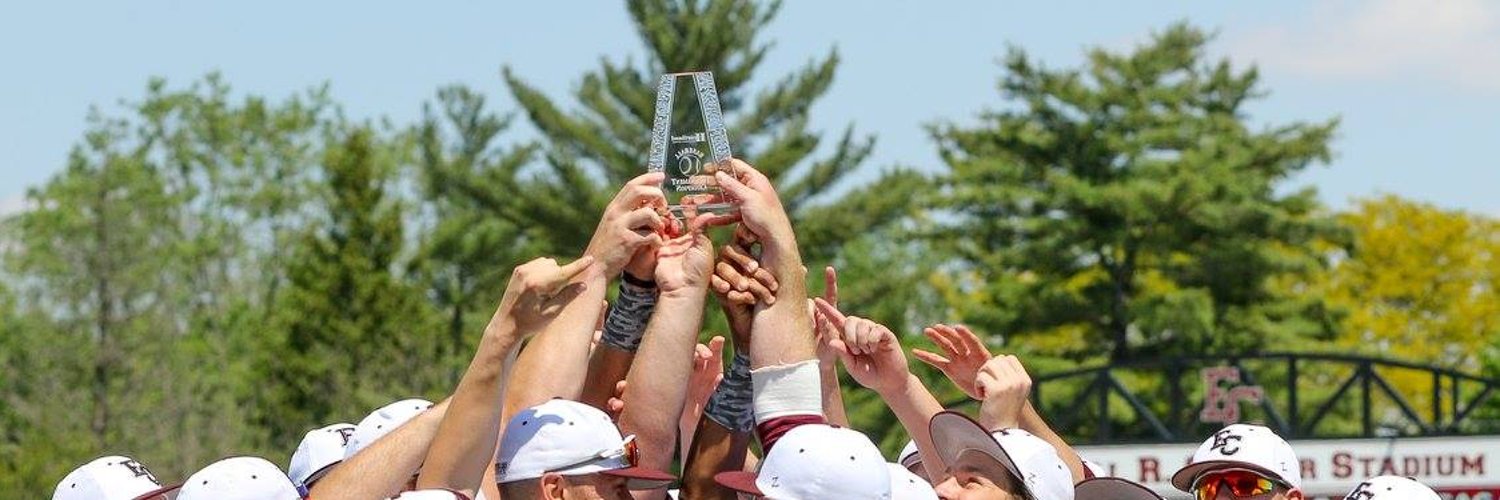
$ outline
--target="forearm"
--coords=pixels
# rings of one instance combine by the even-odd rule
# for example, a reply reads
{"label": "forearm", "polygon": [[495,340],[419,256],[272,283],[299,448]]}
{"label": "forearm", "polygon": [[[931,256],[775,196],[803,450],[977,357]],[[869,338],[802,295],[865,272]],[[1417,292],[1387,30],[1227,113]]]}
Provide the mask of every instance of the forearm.
{"label": "forearm", "polygon": [[695,432],[695,438],[685,459],[682,476],[682,498],[736,500],[738,495],[733,491],[719,486],[714,480],[714,475],[720,472],[744,470],[750,437],[750,433],[737,433],[708,418],[700,419]]}
{"label": "forearm", "polygon": [[[811,319],[806,306],[807,294],[804,286],[780,286],[776,292],[776,303],[769,305],[759,304],[752,321],[752,341],[750,347],[751,367],[757,369],[769,366],[788,365],[816,358],[816,341],[813,334]],[[785,240],[766,244],[762,254],[764,264],[780,283],[805,283],[805,274],[795,243],[789,236]]]}
{"label": "forearm", "polygon": [[619,287],[619,294],[613,306],[609,308],[604,323],[599,345],[595,347],[590,358],[587,377],[579,401],[606,410],[607,402],[614,395],[616,384],[625,379],[641,342],[657,300],[655,285],[626,275]]}
{"label": "forearm", "polygon": [[587,374],[591,337],[604,300],[606,282],[602,274],[586,273],[587,277],[581,279],[587,287],[564,308],[545,330],[528,342],[516,361],[511,387],[515,390],[507,391],[502,420],[507,420],[522,409],[556,398],[578,400]]}
{"label": "forearm", "polygon": [[696,434],[696,430],[701,419],[706,399],[695,399],[691,398],[684,403],[684,407],[678,422],[678,446],[681,456],[686,457]]}
{"label": "forearm", "polygon": [[615,387],[621,380],[625,380],[634,360],[635,353],[621,350],[612,346],[601,344],[594,348],[589,360],[587,375],[578,401],[600,409],[608,411],[607,404],[610,398],[615,395]]}
{"label": "forearm", "polygon": [[915,441],[929,478],[933,478],[935,482],[945,474],[946,466],[941,460],[933,443],[928,428],[932,417],[943,410],[942,406],[916,376],[908,374],[906,382],[900,386],[881,393],[882,398],[897,417],[908,434]]}
{"label": "forearm", "polygon": [[620,416],[619,425],[623,433],[635,435],[640,451],[641,465],[665,470],[670,468],[676,449],[677,428],[686,398],[688,383],[693,367],[693,356],[706,298],[706,288],[683,290],[679,293],[664,293],[654,314],[649,321],[634,367],[629,371],[624,397],[626,404]]}
{"label": "forearm", "polygon": [[1042,439],[1052,445],[1069,469],[1075,483],[1082,481],[1085,477],[1084,466],[1080,457],[1073,448],[1056,433],[1050,427],[1035,409],[1029,401],[1025,404],[1020,421],[1020,428]]}
{"label": "forearm", "polygon": [[845,427],[850,427],[842,396],[836,361],[820,360],[820,377],[824,414],[830,424]]}
{"label": "forearm", "polygon": [[317,482],[309,497],[325,500],[384,498],[397,494],[407,483],[422,464],[425,457],[449,405],[449,401],[444,400],[373,443],[336,467],[323,479]]}
{"label": "forearm", "polygon": [[515,326],[497,316],[486,329],[474,359],[457,386],[426,456],[417,484],[418,488],[446,488],[461,491],[472,497],[481,483],[487,467],[492,462],[500,432],[502,407],[506,375],[513,363],[517,348]]}

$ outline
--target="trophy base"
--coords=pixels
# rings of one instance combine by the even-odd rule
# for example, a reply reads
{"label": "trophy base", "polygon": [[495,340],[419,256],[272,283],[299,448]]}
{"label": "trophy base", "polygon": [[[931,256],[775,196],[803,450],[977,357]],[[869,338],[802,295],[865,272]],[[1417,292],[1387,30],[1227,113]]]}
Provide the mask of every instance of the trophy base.
{"label": "trophy base", "polygon": [[724,202],[711,203],[687,205],[673,205],[668,207],[670,211],[676,218],[686,220],[690,216],[684,214],[697,214],[708,213],[718,215],[724,215],[736,213],[739,210],[736,204]]}

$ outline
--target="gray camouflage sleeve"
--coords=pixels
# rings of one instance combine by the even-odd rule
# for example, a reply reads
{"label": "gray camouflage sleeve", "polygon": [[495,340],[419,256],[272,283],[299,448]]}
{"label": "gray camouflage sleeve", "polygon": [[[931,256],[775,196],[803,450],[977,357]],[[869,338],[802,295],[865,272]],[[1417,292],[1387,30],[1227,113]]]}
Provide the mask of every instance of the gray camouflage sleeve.
{"label": "gray camouflage sleeve", "polygon": [[621,281],[618,297],[607,313],[601,337],[601,343],[632,353],[638,349],[657,299],[657,289],[653,286],[648,287],[626,281]]}
{"label": "gray camouflage sleeve", "polygon": [[752,405],[753,395],[753,387],[750,370],[750,361],[747,353],[737,353],[733,357],[729,369],[705,406],[704,415],[722,426],[735,432],[748,433],[754,429],[755,424]]}

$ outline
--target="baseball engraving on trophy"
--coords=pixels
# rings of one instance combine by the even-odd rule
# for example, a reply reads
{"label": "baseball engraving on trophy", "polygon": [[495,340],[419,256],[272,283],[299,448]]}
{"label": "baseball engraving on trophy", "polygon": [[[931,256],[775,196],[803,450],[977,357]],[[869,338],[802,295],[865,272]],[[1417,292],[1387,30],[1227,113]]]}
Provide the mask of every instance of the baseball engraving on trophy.
{"label": "baseball engraving on trophy", "polygon": [[682,218],[685,204],[697,212],[725,213],[735,210],[734,204],[723,199],[714,173],[720,170],[732,172],[729,162],[731,152],[713,77],[708,71],[664,74],[658,84],[647,170],[666,173],[663,188],[673,213]]}

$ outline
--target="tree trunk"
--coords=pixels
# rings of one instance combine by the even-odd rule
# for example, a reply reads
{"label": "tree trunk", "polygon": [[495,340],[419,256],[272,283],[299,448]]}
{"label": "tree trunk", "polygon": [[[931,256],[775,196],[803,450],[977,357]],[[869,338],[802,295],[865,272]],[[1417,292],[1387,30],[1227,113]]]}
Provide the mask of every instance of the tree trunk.
{"label": "tree trunk", "polygon": [[[114,355],[111,337],[113,306],[111,298],[110,274],[109,229],[106,217],[108,210],[108,179],[101,179],[99,192],[93,207],[95,224],[95,243],[91,276],[95,276],[96,330],[93,375],[90,388],[93,402],[93,412],[91,426],[98,448],[102,450],[107,447],[107,437],[110,420],[109,391],[110,366]],[[101,172],[102,176],[107,176],[107,172]]]}

